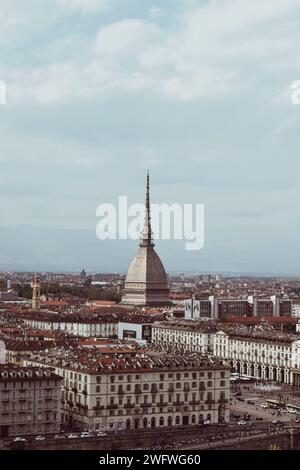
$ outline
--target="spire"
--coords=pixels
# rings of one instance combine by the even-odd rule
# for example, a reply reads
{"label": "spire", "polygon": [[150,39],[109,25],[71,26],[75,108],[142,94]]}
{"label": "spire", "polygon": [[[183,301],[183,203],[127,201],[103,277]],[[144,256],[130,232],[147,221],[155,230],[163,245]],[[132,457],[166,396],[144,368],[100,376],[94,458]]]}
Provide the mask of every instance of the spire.
{"label": "spire", "polygon": [[141,239],[140,246],[154,246],[152,235],[153,235],[151,227],[150,201],[150,180],[149,171],[148,169],[147,176],[146,197],[145,210],[145,214],[144,225],[143,229],[141,233]]}

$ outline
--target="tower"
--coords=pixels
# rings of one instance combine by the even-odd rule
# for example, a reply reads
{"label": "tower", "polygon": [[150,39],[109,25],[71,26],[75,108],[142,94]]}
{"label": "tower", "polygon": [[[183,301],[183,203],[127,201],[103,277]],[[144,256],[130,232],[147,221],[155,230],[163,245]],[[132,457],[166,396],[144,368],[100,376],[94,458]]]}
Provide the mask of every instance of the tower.
{"label": "tower", "polygon": [[145,212],[144,224],[141,235],[138,253],[137,254],[130,265],[125,281],[122,297],[122,304],[133,305],[139,305],[160,306],[170,304],[169,295],[169,291],[167,277],[163,264],[154,249],[153,235],[151,225],[150,192],[150,179],[148,171],[147,178]]}
{"label": "tower", "polygon": [[32,309],[35,310],[39,310],[40,308],[40,304],[41,288],[40,277],[36,274],[34,279],[33,286],[32,306]]}

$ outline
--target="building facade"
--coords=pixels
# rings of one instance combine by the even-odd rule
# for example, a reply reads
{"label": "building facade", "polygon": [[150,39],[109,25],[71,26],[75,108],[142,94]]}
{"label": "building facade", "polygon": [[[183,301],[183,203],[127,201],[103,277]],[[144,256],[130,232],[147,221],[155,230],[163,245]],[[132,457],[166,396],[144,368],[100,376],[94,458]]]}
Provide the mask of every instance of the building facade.
{"label": "building facade", "polygon": [[300,357],[300,339],[297,335],[279,332],[269,328],[253,328],[222,325],[215,322],[210,327],[210,322],[198,322],[182,321],[173,324],[168,322],[152,325],[152,342],[154,346],[174,351],[199,352],[210,355],[223,361],[230,366],[232,371],[260,379],[270,380],[300,386]]}
{"label": "building facade", "polygon": [[224,298],[220,298],[213,295],[208,297],[208,299],[204,299],[196,300],[194,297],[185,301],[185,318],[188,319],[196,319],[195,320],[203,318],[215,320],[223,320],[229,317],[244,317],[248,316],[259,317],[269,317],[292,316],[293,312],[292,300],[284,298],[277,293],[269,298],[259,298],[255,296],[250,296],[246,299]]}
{"label": "building facade", "polygon": [[[131,429],[203,424],[205,422],[220,423],[229,421],[229,412],[227,406],[229,398],[230,370],[218,361],[214,361],[197,354],[171,356],[157,353],[131,355],[102,360],[101,365],[96,368],[82,367],[75,363],[65,364],[61,361],[48,362],[49,367],[54,367],[55,372],[63,378],[62,406],[63,410],[63,421],[78,430],[91,429]],[[47,358],[43,361],[31,359],[29,363],[47,365]]]}
{"label": "building facade", "polygon": [[105,337],[105,338],[117,335],[118,329],[118,319],[113,319],[111,315],[110,318],[95,320],[87,316],[86,320],[81,320],[62,318],[61,319],[45,318],[38,316],[27,317],[27,316],[23,318],[24,324],[30,327],[48,331],[60,331],[74,336],[93,337]]}
{"label": "building facade", "polygon": [[5,365],[0,365],[0,438],[38,434],[42,435],[56,433],[60,432],[61,414],[61,378],[48,369],[21,367],[16,367],[7,364]]}

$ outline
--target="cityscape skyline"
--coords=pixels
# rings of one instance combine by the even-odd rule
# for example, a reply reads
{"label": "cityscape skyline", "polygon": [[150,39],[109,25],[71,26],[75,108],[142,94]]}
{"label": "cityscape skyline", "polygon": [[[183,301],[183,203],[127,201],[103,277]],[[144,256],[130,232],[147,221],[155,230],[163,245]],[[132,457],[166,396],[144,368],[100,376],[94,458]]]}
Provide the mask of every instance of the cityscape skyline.
{"label": "cityscape skyline", "polygon": [[96,466],[104,464],[131,469],[154,463],[198,465],[225,457],[237,463],[230,450],[300,450],[300,219],[299,215],[300,79],[300,0],[42,0],[0,0],[0,444],[1,464],[32,457],[31,469],[40,464],[33,451],[54,452],[52,462]]}

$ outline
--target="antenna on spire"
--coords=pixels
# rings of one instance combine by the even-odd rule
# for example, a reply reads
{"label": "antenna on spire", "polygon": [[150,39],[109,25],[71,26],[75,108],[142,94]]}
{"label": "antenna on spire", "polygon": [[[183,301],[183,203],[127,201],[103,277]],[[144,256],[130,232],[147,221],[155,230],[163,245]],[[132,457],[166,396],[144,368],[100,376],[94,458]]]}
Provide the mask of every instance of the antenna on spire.
{"label": "antenna on spire", "polygon": [[148,216],[150,219],[150,179],[149,170],[147,170],[147,179],[146,196],[146,209],[148,212]]}
{"label": "antenna on spire", "polygon": [[143,229],[141,233],[141,245],[144,246],[154,246],[152,238],[151,219],[150,213],[151,209],[150,202],[150,177],[149,170],[147,170],[147,177],[146,194],[145,215],[144,225]]}

